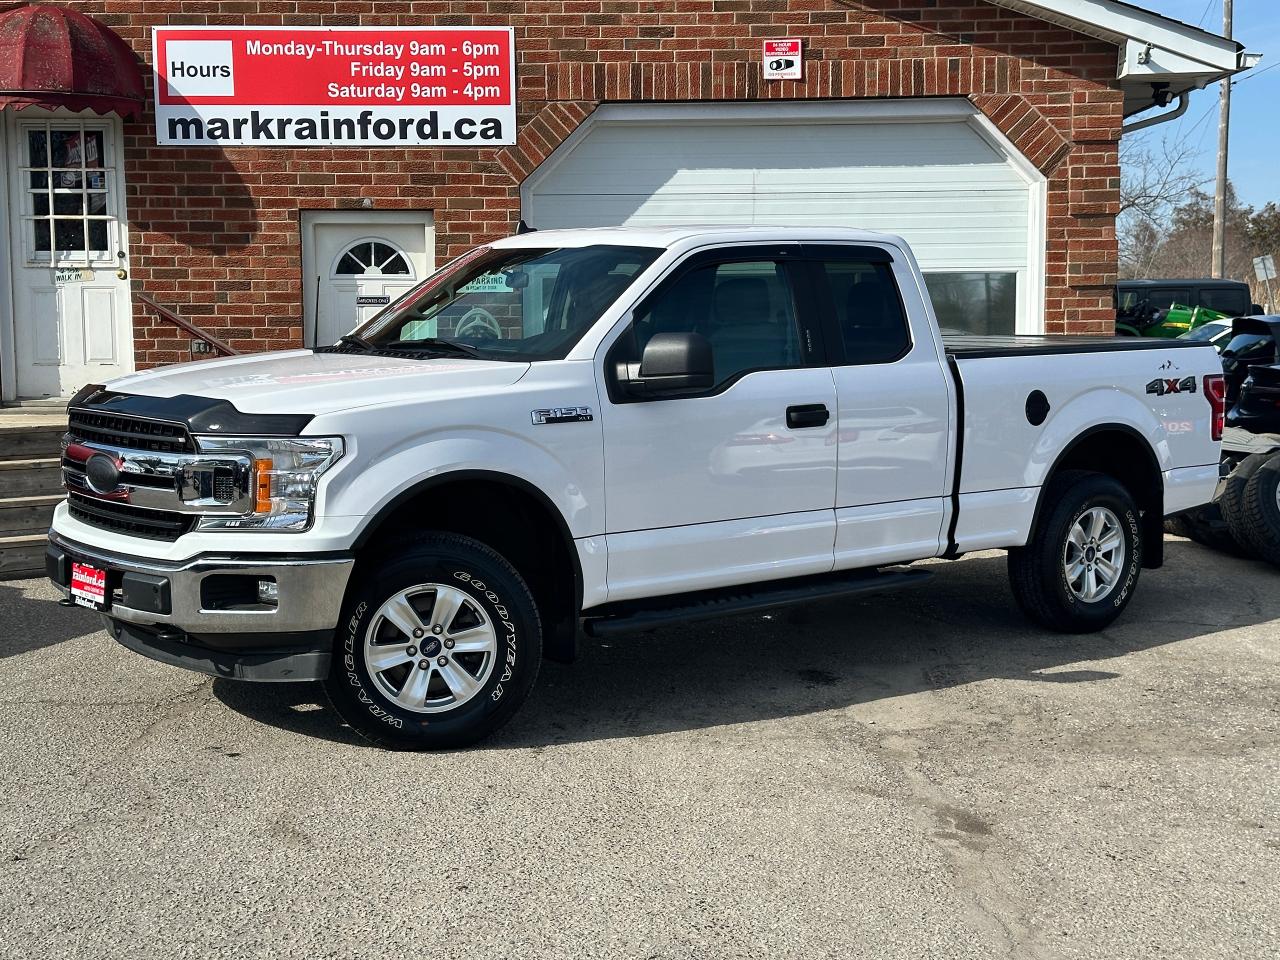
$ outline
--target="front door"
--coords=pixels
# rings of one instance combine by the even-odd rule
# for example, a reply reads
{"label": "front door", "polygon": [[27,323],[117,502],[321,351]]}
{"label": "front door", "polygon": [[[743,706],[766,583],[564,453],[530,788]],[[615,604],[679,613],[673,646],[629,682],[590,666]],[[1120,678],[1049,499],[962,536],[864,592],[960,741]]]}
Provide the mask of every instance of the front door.
{"label": "front door", "polygon": [[306,298],[308,306],[307,343],[311,345],[332,344],[426,277],[432,269],[430,218],[425,214],[405,214],[397,212],[386,215],[364,212],[357,216],[343,212],[316,212],[304,213],[304,267],[311,290]]}
{"label": "front door", "polygon": [[5,112],[9,262],[4,268],[12,279],[13,327],[6,350],[12,351],[13,384],[5,389],[6,398],[68,397],[87,383],[101,383],[133,370],[132,326],[124,213],[120,125],[118,117],[82,119],[30,108],[19,113]]}
{"label": "front door", "polygon": [[835,384],[822,354],[821,331],[812,327],[809,293],[784,248],[751,246],[713,251],[690,258],[635,310],[631,329],[616,342],[600,372],[607,380],[617,360],[638,360],[647,341],[657,333],[699,333],[711,343],[716,385],[694,397],[629,399],[601,389],[606,473],[606,530],[610,601],[823,572],[832,569],[837,446]]}

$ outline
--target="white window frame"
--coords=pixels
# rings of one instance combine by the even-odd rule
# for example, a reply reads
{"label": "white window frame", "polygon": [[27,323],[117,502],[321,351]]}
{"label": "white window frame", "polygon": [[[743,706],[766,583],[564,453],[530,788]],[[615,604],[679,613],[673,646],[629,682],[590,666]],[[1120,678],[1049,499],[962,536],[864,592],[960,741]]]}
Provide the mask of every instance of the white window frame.
{"label": "white window frame", "polygon": [[[74,266],[94,268],[120,267],[115,252],[123,248],[119,241],[121,198],[121,171],[106,162],[116,158],[115,127],[109,120],[67,115],[52,115],[37,119],[19,119],[16,125],[16,142],[13,147],[20,153],[17,169],[20,208],[18,218],[21,224],[22,252],[25,263],[30,266]],[[102,214],[81,213],[80,219],[84,227],[84,243],[79,256],[57,250],[55,246],[55,216],[52,201],[54,193],[50,193],[50,212],[44,216],[35,214],[32,204],[35,194],[30,188],[31,172],[49,170],[51,179],[57,172],[67,171],[80,173],[82,190],[71,192],[89,196],[83,186],[90,171],[102,173],[106,206]],[[51,162],[53,128],[78,127],[82,137],[89,132],[100,132],[102,136],[102,167],[87,167],[83,147],[79,168],[29,167],[29,132],[43,130],[46,134],[46,151]],[[106,249],[88,251],[88,223],[93,220],[107,223]],[[50,250],[46,253],[35,250],[33,224],[41,219],[50,223]]]}

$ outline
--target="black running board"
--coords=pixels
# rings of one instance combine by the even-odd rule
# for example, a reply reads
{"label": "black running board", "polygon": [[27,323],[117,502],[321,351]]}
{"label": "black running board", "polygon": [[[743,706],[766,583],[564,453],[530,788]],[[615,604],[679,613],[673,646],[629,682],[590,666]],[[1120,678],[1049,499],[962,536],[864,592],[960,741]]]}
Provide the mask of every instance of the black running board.
{"label": "black running board", "polygon": [[832,573],[634,601],[620,601],[586,612],[583,619],[583,630],[590,637],[605,637],[732,615],[758,612],[805,602],[889,591],[921,583],[932,578],[933,574],[924,570],[897,567],[896,569]]}

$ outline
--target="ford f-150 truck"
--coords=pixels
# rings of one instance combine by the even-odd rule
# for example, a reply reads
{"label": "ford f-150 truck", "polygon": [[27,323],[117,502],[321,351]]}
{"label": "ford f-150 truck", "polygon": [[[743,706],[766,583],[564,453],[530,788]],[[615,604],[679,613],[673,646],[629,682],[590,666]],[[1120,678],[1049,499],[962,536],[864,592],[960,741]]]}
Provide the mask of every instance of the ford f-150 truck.
{"label": "ford f-150 truck", "polygon": [[68,496],[50,530],[47,569],[68,600],[100,610],[116,640],[143,655],[217,676],[254,681],[322,680],[338,713],[366,738],[391,747],[452,747],[472,742],[506,723],[530,690],[542,656],[571,660],[579,636],[662,628],[681,621],[915,584],[931,575],[910,562],[1004,547],[1016,601],[1035,622],[1059,631],[1096,631],[1120,615],[1144,569],[1161,565],[1163,517],[1211,500],[1218,477],[1224,394],[1218,356],[1209,344],[1138,339],[941,336],[918,264],[902,239],[848,229],[732,227],[533,231],[482,246],[455,260],[333,345],[169,367],[86,388],[71,401],[63,467]]}

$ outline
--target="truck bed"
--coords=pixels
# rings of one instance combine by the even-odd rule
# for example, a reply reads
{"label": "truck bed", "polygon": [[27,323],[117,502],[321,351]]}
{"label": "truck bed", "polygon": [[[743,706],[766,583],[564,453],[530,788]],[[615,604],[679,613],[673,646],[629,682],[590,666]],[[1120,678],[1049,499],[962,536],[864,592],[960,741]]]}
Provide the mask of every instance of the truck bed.
{"label": "truck bed", "polygon": [[[1100,422],[1129,432],[1139,452],[1144,443],[1154,452],[1166,486],[1166,504],[1173,510],[1208,499],[1216,482],[1218,444],[1211,439],[1211,407],[1204,394],[1202,376],[1221,369],[1213,346],[1202,341],[1113,337],[1010,336],[943,335],[943,341],[956,386],[960,429],[957,439],[952,549],[961,552],[1017,542],[1031,528],[1039,488],[1061,453]],[[1178,468],[1191,468],[1191,472],[1173,476]]]}
{"label": "truck bed", "polygon": [[958,359],[978,359],[992,357],[1094,353],[1169,349],[1200,348],[1205,346],[1204,342],[1172,339],[1129,337],[1034,335],[988,335],[950,334],[944,332],[942,337],[946,353]]}

